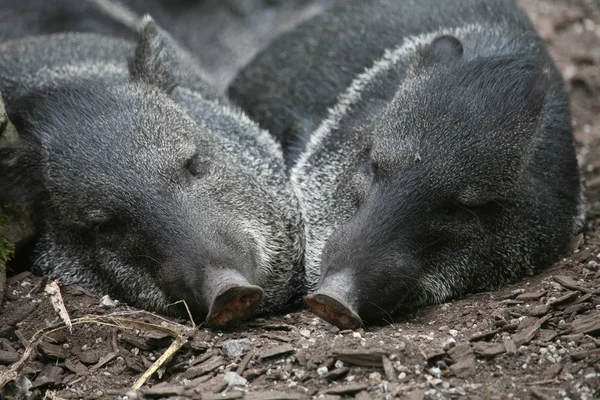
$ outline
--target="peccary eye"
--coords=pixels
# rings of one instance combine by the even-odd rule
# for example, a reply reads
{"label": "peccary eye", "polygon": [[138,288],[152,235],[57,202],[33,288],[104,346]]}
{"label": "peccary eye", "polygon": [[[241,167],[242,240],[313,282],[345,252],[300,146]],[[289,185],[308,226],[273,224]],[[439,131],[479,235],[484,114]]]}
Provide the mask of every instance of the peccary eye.
{"label": "peccary eye", "polygon": [[126,229],[126,224],[118,218],[111,218],[98,224],[93,230],[97,233],[103,235],[123,233]]}
{"label": "peccary eye", "polygon": [[494,212],[498,206],[496,202],[491,201],[479,204],[466,204],[455,201],[444,203],[438,210],[447,218],[460,218],[477,217],[484,214]]}
{"label": "peccary eye", "polygon": [[187,161],[185,166],[192,176],[196,177],[200,177],[203,173],[205,170],[203,163],[202,163],[198,153],[196,153],[189,159]]}

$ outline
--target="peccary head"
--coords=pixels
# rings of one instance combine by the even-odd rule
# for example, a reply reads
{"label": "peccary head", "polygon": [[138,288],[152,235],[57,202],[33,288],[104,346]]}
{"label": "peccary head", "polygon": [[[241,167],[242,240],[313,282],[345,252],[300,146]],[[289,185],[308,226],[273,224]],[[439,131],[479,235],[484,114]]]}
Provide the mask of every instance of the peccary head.
{"label": "peccary head", "polygon": [[311,308],[320,316],[341,327],[356,327],[364,320],[390,319],[396,314],[422,304],[440,302],[468,292],[487,289],[511,281],[557,258],[566,248],[572,231],[578,196],[577,172],[570,135],[568,111],[560,93],[560,81],[552,69],[533,56],[522,55],[467,58],[460,40],[452,36],[441,36],[419,50],[389,102],[360,130],[363,140],[356,158],[333,192],[350,217],[333,228],[323,249],[319,290],[307,298]]}
{"label": "peccary head", "polygon": [[246,145],[224,136],[227,130],[251,131],[259,138],[267,135],[241,116],[213,102],[205,101],[201,106],[214,108],[228,118],[223,129],[219,117],[208,121],[195,120],[187,104],[177,104],[171,95],[179,90],[177,57],[168,37],[150,20],[144,25],[136,52],[129,65],[130,80],[109,85],[97,80],[81,80],[53,89],[31,94],[8,105],[9,113],[21,136],[20,143],[0,153],[1,196],[21,201],[32,201],[35,205],[40,237],[37,243],[35,265],[68,283],[78,283],[141,307],[178,314],[184,309],[170,304],[184,299],[196,318],[206,318],[211,324],[222,325],[256,310],[283,306],[293,294],[294,275],[302,272],[292,268],[299,263],[299,224],[285,186],[278,181],[276,168],[284,169],[281,154],[274,144],[264,160],[256,159],[252,152],[242,153]]}

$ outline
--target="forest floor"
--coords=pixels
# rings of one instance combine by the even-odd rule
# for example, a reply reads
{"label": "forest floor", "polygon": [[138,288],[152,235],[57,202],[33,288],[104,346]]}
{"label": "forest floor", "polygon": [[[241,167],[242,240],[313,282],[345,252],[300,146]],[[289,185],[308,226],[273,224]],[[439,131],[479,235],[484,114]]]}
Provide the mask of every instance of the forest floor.
{"label": "forest floor", "polygon": [[[62,322],[45,289],[48,280],[25,272],[9,278],[6,301],[0,313],[0,382],[15,370],[19,377],[0,392],[0,398],[46,398],[123,399],[326,399],[355,398],[360,400],[386,398],[427,399],[600,399],[600,3],[596,0],[521,0],[551,51],[569,85],[579,161],[586,182],[588,206],[588,230],[573,241],[574,253],[551,267],[512,286],[415,311],[413,315],[382,326],[343,332],[305,311],[250,322],[231,332],[191,328],[189,322],[170,320],[99,297],[79,287],[60,287],[65,306],[74,324],[72,331],[61,329],[44,335],[36,332]],[[147,380],[140,390],[132,390],[133,385],[172,344],[183,346]],[[27,362],[15,364],[26,353],[32,353]]]}

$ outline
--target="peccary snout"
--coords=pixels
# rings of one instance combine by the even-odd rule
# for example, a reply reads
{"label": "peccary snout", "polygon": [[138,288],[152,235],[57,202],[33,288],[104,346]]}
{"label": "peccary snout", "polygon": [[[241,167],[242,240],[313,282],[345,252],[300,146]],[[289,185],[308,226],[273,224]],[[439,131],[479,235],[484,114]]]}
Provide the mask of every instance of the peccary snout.
{"label": "peccary snout", "polygon": [[35,245],[34,263],[37,270],[70,284],[75,283],[143,308],[186,316],[184,306],[174,304],[183,299],[196,319],[218,326],[262,312],[279,310],[289,305],[303,288],[301,219],[291,188],[285,179],[282,152],[272,139],[237,110],[192,88],[204,86],[193,79],[172,39],[150,19],[145,20],[137,47],[127,42],[95,35],[75,34],[39,37],[4,44],[0,53],[0,88],[7,99],[7,110],[20,135],[18,143],[0,150],[0,197],[33,204],[39,236]]}

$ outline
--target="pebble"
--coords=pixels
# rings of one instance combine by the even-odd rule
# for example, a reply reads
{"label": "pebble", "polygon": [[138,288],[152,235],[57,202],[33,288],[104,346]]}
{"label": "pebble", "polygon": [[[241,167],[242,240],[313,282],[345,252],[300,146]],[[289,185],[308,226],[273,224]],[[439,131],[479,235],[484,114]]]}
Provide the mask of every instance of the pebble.
{"label": "pebble", "polygon": [[252,348],[250,340],[246,339],[241,339],[239,340],[231,340],[226,342],[222,344],[222,350],[224,355],[229,358],[235,358],[240,356],[248,352]]}
{"label": "pebble", "polygon": [[246,379],[234,372],[229,372],[225,373],[224,378],[230,387],[237,386],[245,386],[248,382]]}
{"label": "pebble", "polygon": [[334,365],[336,369],[337,368],[343,368],[344,366],[344,362],[340,360],[337,360]]}
{"label": "pebble", "polygon": [[432,367],[434,368],[429,369],[429,373],[437,378],[440,378],[442,373],[441,369],[437,367]]}
{"label": "pebble", "polygon": [[114,300],[109,297],[109,295],[104,295],[100,300],[100,306],[104,307],[105,308],[114,308],[117,306],[118,302],[117,300]]}
{"label": "pebble", "polygon": [[405,372],[402,372],[398,375],[398,379],[401,380],[405,379],[407,375]]}
{"label": "pebble", "polygon": [[311,334],[310,330],[306,329],[304,329],[299,331],[300,335],[308,339],[309,337],[310,339]]}
{"label": "pebble", "polygon": [[317,369],[317,373],[319,377],[323,377],[324,375],[328,373],[328,368],[326,366],[322,366]]}
{"label": "pebble", "polygon": [[376,384],[380,383],[382,381],[382,377],[380,373],[378,372],[373,372],[368,375],[369,382],[370,381]]}
{"label": "pebble", "polygon": [[452,337],[456,337],[459,333],[459,331],[454,329],[450,329],[448,332]]}
{"label": "pebble", "polygon": [[448,337],[443,343],[443,349],[447,351],[455,347],[456,345],[456,340],[452,337]]}

